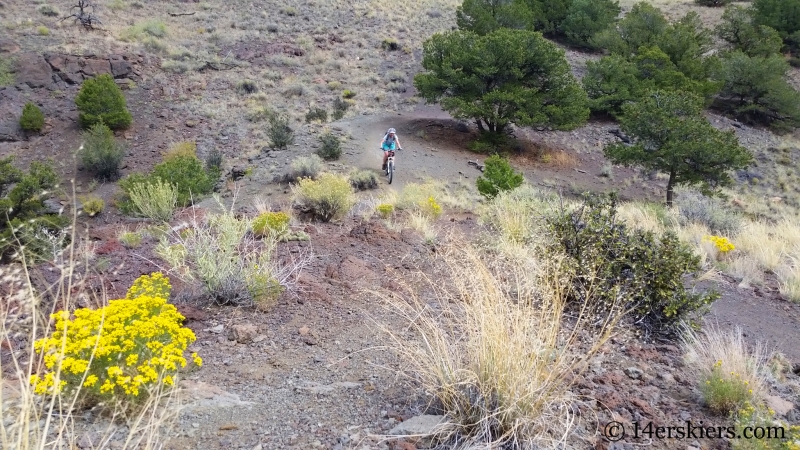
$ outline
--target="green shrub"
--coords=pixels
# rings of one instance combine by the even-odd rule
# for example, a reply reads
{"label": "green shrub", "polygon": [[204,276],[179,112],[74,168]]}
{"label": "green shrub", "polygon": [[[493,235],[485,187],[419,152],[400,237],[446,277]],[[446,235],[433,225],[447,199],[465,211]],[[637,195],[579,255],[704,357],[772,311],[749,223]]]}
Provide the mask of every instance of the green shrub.
{"label": "green shrub", "polygon": [[149,38],[162,38],[167,36],[167,30],[165,25],[163,22],[156,20],[149,20],[149,21],[132,26],[125,30],[120,36],[121,40],[130,42],[135,41],[140,41]]}
{"label": "green shrub", "polygon": [[11,69],[11,65],[12,61],[7,56],[0,55],[0,87],[12,85],[15,81],[15,76]]}
{"label": "green shrub", "polygon": [[696,273],[700,266],[699,258],[671,232],[658,237],[651,232],[626,228],[623,221],[616,217],[616,196],[586,198],[583,205],[547,220],[553,236],[553,250],[567,255],[569,267],[572,274],[570,301],[578,308],[587,307],[586,313],[605,313],[612,309],[631,312],[633,322],[648,332],[671,332],[682,321],[690,319],[692,314],[705,307],[718,297],[717,293],[702,294],[688,293],[684,285],[683,275]]}
{"label": "green shrub", "polygon": [[202,162],[195,155],[177,155],[169,158],[154,167],[151,176],[158,178],[174,186],[177,192],[177,204],[182,207],[190,205],[196,200],[212,192],[219,176],[219,172],[205,170]]}
{"label": "green shrub", "polygon": [[324,222],[343,217],[355,203],[355,197],[347,177],[330,173],[322,173],[317,180],[306,178],[301,179],[294,191],[294,199],[304,211],[311,213],[316,218]]}
{"label": "green shrub", "polygon": [[37,9],[39,13],[45,16],[52,17],[58,17],[60,14],[58,10],[54,7],[52,5],[46,4],[41,4]]}
{"label": "green shrub", "polygon": [[639,2],[618,22],[617,27],[611,27],[597,34],[591,40],[592,45],[609,50],[611,53],[618,54],[626,58],[635,53],[639,47],[657,45],[659,39],[667,28],[669,24],[662,11],[646,2]]}
{"label": "green shrub", "polygon": [[115,138],[112,131],[103,123],[96,123],[87,130],[82,133],[83,143],[78,152],[78,155],[85,169],[91,172],[99,179],[114,179],[117,177],[119,168],[122,160],[125,154],[125,146]]}
{"label": "green shrub", "polygon": [[723,58],[721,67],[714,75],[722,84],[722,89],[719,95],[720,100],[717,104],[718,108],[747,122],[754,123],[766,123],[777,129],[784,129],[795,126],[800,122],[800,94],[787,81],[786,76],[790,67],[781,54],[767,57],[751,57],[738,50]]}
{"label": "green shrub", "polygon": [[45,26],[41,26],[37,27],[37,33],[42,36],[48,36],[50,33],[50,29]]}
{"label": "green shrub", "polygon": [[252,230],[255,235],[261,237],[266,236],[279,237],[289,232],[289,226],[290,218],[288,214],[282,211],[278,212],[265,212],[256,217],[252,223]]}
{"label": "green shrub", "polygon": [[91,217],[93,217],[103,211],[105,206],[105,202],[99,197],[95,195],[92,195],[82,199],[82,207],[83,211]]}
{"label": "green shrub", "polygon": [[685,226],[694,223],[706,226],[712,234],[717,234],[727,236],[736,236],[742,228],[744,223],[744,217],[735,210],[729,207],[717,198],[704,196],[698,192],[683,189],[678,192],[675,203],[678,208],[680,223]]}
{"label": "green shrub", "polygon": [[795,54],[798,50],[796,33],[800,32],[800,2],[793,0],[754,0],[752,4],[753,23],[756,25],[763,25],[775,29],[780,35],[786,45]]}
{"label": "green shrub", "polygon": [[592,38],[598,33],[610,27],[616,20],[620,12],[620,8],[618,2],[613,0],[574,0],[567,11],[567,16],[561,26],[561,31],[566,37],[568,41],[574,45],[591,48],[597,47],[592,42]]}
{"label": "green shrub", "polygon": [[158,179],[149,181],[138,182],[129,187],[127,191],[135,211],[140,215],[155,220],[167,222],[171,219],[178,200],[178,192],[176,188],[169,183]]}
{"label": "green shrub", "polygon": [[272,147],[278,149],[285,149],[290,145],[294,143],[294,132],[289,125],[289,118],[285,115],[271,114],[268,119],[269,123],[267,134],[270,140]]}
{"label": "green shrub", "polygon": [[139,247],[141,244],[143,239],[142,234],[138,232],[134,232],[124,231],[118,237],[119,242],[125,247],[130,249]]}
{"label": "green shrub", "polygon": [[728,5],[732,0],[694,0],[695,3],[702,6],[716,7],[720,7]]}
{"label": "green shrub", "polygon": [[305,118],[306,122],[319,121],[323,123],[327,122],[328,116],[327,111],[322,108],[316,107],[309,110],[306,114]]}
{"label": "green shrub", "polygon": [[19,259],[23,257],[30,263],[54,258],[54,252],[66,243],[66,235],[60,231],[69,222],[65,215],[45,214],[44,202],[58,183],[58,177],[51,162],[33,161],[27,173],[20,170],[13,166],[13,157],[0,158],[0,211],[4,212],[0,217],[0,258],[21,248],[24,252],[16,253],[15,257]]}
{"label": "green shrub", "polygon": [[333,106],[333,111],[332,116],[333,120],[339,120],[344,117],[351,105],[347,102],[338,97],[334,99]]}
{"label": "green shrub", "polygon": [[132,121],[132,117],[126,106],[126,99],[110,74],[102,74],[95,78],[85,80],[75,100],[79,113],[79,123],[85,129],[101,122],[112,129],[123,129],[129,127]]}
{"label": "green shrub", "polygon": [[288,175],[289,180],[284,180],[287,181],[294,182],[301,178],[310,178],[315,179],[321,170],[323,161],[320,157],[315,154],[307,157],[299,157],[293,160],[290,166],[290,172]]}
{"label": "green shrub", "polygon": [[737,5],[729,5],[725,10],[722,16],[722,21],[715,30],[718,36],[732,45],[734,50],[740,50],[747,55],[753,57],[767,57],[779,53],[783,45],[783,41],[779,33],[771,27],[753,24],[752,9],[746,9]]}
{"label": "green shrub", "polygon": [[44,115],[38,106],[31,102],[27,102],[23,108],[22,114],[20,118],[19,123],[22,129],[29,132],[39,132],[42,128],[44,124]]}
{"label": "green shrub", "polygon": [[205,164],[206,170],[212,173],[214,172],[221,173],[224,156],[218,149],[215,148],[210,151],[206,157]]}
{"label": "green shrub", "polygon": [[325,160],[336,160],[340,158],[342,152],[339,138],[329,132],[327,132],[319,136],[320,147],[315,153]]}
{"label": "green shrub", "polygon": [[353,188],[359,191],[377,188],[378,184],[377,178],[374,172],[367,170],[357,170],[350,174],[349,180]]}
{"label": "green shrub", "polygon": [[483,175],[479,177],[476,182],[478,190],[482,195],[489,198],[493,198],[500,192],[514,189],[522,184],[524,179],[523,174],[515,172],[507,160],[498,155],[493,155],[486,159]]}
{"label": "green shrub", "polygon": [[258,92],[258,86],[254,81],[250,80],[242,80],[237,84],[236,89],[237,93],[244,95],[254,94],[254,93]]}
{"label": "green shrub", "polygon": [[386,219],[391,216],[394,211],[394,205],[385,203],[381,204],[379,204],[376,208],[377,212],[381,215],[382,218]]}
{"label": "green shrub", "polygon": [[381,48],[388,51],[395,51],[400,49],[400,45],[395,39],[391,38],[386,38],[382,40],[381,44]]}
{"label": "green shrub", "polygon": [[710,374],[701,380],[699,387],[706,405],[714,412],[720,415],[725,416],[736,411],[748,402],[752,400],[752,392],[745,380],[741,379],[740,375],[732,372],[730,374],[722,371],[721,366],[722,361],[718,361],[714,366]]}
{"label": "green shrub", "polygon": [[355,97],[356,96],[356,92],[349,89],[345,89],[342,93],[342,97],[345,99],[351,99]]}

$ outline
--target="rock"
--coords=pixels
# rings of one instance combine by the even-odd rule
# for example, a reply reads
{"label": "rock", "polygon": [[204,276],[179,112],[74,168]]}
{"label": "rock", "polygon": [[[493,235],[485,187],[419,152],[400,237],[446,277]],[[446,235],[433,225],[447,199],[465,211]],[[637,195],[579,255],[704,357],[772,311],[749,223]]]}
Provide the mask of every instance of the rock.
{"label": "rock", "polygon": [[92,449],[98,447],[100,444],[102,439],[101,436],[95,433],[87,432],[80,439],[77,444],[78,448],[85,449]]}
{"label": "rock", "polygon": [[668,372],[664,372],[659,374],[659,378],[661,378],[664,382],[669,383],[674,383],[675,379],[673,375]]}
{"label": "rock", "polygon": [[643,376],[643,371],[635,367],[630,367],[626,369],[625,368],[625,373],[632,379],[639,379]]}
{"label": "rock", "polygon": [[51,67],[42,56],[35,54],[24,54],[16,59],[15,67],[14,71],[16,75],[16,82],[23,83],[32,88],[50,87],[53,83],[53,73]]}
{"label": "rock", "polygon": [[0,38],[0,53],[12,54],[17,53],[20,49],[19,45],[14,41],[10,39],[6,38]]}
{"label": "rock", "polygon": [[216,408],[236,406],[242,406],[251,405],[253,402],[242,401],[238,395],[227,392],[216,386],[203,382],[188,380],[183,380],[179,383],[186,391],[190,400],[187,409]]}
{"label": "rock", "polygon": [[132,65],[128,62],[124,60],[113,60],[113,58],[110,62],[110,71],[112,75],[116,78],[124,78],[128,76],[133,70]]}
{"label": "rock", "polygon": [[190,127],[188,128],[193,128],[199,123],[195,120],[193,120],[189,119],[185,121],[185,126]]}
{"label": "rock", "polygon": [[424,443],[448,426],[445,416],[435,415],[423,415],[413,417],[393,427],[387,434],[394,436],[402,436],[413,443]]}
{"label": "rock", "polygon": [[47,55],[45,58],[51,67],[56,73],[60,79],[69,84],[78,84],[82,82],[84,78],[83,74],[81,72],[81,66],[78,58],[60,55]]}
{"label": "rock", "polygon": [[111,74],[111,66],[109,61],[104,59],[85,59],[83,65],[82,71],[86,76],[94,77],[103,74]]}
{"label": "rock", "polygon": [[769,395],[766,397],[766,401],[769,408],[775,411],[776,415],[780,416],[784,416],[788,413],[794,408],[794,404],[778,396]]}
{"label": "rock", "polygon": [[295,392],[306,392],[323,395],[328,394],[339,388],[344,389],[354,389],[360,387],[362,384],[355,382],[337,382],[327,385],[323,385],[319,383],[310,381],[303,381],[301,386],[295,388]]}
{"label": "rock", "polygon": [[222,332],[224,330],[224,326],[220,324],[214,327],[203,330],[204,331],[206,331],[217,334]]}
{"label": "rock", "polygon": [[247,344],[253,342],[254,338],[258,335],[258,331],[256,326],[252,324],[246,323],[232,326],[229,335],[229,340],[234,340],[239,343],[243,344]]}
{"label": "rock", "polygon": [[233,166],[230,171],[230,178],[234,181],[236,181],[244,177],[246,173],[246,168],[244,168],[240,166]]}
{"label": "rock", "polygon": [[202,321],[208,319],[208,314],[204,311],[188,304],[182,303],[174,304],[179,313],[184,316],[187,321]]}

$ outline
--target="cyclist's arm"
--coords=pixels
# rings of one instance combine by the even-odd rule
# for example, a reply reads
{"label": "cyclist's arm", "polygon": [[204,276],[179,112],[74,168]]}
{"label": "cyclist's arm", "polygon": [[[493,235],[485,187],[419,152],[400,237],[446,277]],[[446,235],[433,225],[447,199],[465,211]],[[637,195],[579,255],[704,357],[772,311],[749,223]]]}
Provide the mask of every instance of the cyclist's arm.
{"label": "cyclist's arm", "polygon": [[402,149],[402,145],[400,143],[399,136],[395,136],[396,144],[397,142],[397,147],[398,149]]}

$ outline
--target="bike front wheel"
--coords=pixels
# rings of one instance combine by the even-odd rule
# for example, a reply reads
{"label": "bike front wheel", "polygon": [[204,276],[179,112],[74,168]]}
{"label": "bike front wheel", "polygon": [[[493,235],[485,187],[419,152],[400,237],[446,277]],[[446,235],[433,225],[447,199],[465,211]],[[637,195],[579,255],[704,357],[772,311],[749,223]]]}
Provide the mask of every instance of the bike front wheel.
{"label": "bike front wheel", "polygon": [[394,165],[394,163],[391,159],[387,164],[387,173],[388,183],[391,184],[393,179]]}

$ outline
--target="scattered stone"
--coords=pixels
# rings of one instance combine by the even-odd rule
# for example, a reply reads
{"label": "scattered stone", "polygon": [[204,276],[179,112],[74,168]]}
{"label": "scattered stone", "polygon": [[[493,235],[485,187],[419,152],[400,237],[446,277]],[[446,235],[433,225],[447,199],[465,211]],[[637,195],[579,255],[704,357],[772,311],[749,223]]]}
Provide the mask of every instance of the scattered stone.
{"label": "scattered stone", "polygon": [[674,377],[671,373],[667,372],[663,372],[659,374],[660,378],[667,383],[672,383],[676,382]]}
{"label": "scattered stone", "polygon": [[251,405],[253,402],[242,401],[238,395],[227,392],[216,386],[211,385],[205,382],[189,380],[183,380],[179,383],[186,391],[190,400],[187,409],[202,408],[214,408]]}
{"label": "scattered stone", "polygon": [[223,431],[232,430],[236,430],[240,428],[237,425],[230,423],[227,424],[225,424],[219,427],[219,430]]}
{"label": "scattered stone", "polygon": [[316,382],[308,381],[303,381],[303,385],[295,387],[295,392],[306,392],[323,395],[328,394],[334,391],[338,388],[347,389],[353,389],[361,386],[361,383],[351,382],[336,382],[328,385],[324,385]]}
{"label": "scattered stone", "polygon": [[202,331],[205,331],[217,334],[221,333],[224,329],[224,326],[221,324],[214,327],[205,329]]}
{"label": "scattered stone", "polygon": [[243,344],[247,344],[253,342],[253,339],[258,335],[258,331],[256,326],[252,324],[247,323],[243,324],[234,325],[231,329],[229,333],[229,339],[237,342]]}
{"label": "scattered stone", "polygon": [[627,367],[629,368],[625,369],[625,373],[632,379],[639,379],[643,376],[643,371],[635,367]]}
{"label": "scattered stone", "polygon": [[769,408],[775,411],[776,415],[780,416],[784,416],[788,413],[794,408],[794,404],[778,396],[770,395],[766,397],[766,401]]}
{"label": "scattered stone", "polygon": [[5,53],[12,54],[17,53],[20,49],[19,45],[14,41],[10,39],[6,38],[0,38],[0,53]]}
{"label": "scattered stone", "polygon": [[78,448],[85,449],[92,449],[97,447],[100,445],[102,438],[97,433],[87,432],[80,439],[77,444]]}
{"label": "scattered stone", "polygon": [[448,426],[445,416],[435,415],[422,415],[413,417],[399,424],[391,429],[387,434],[394,436],[403,436],[413,443],[424,443]]}

